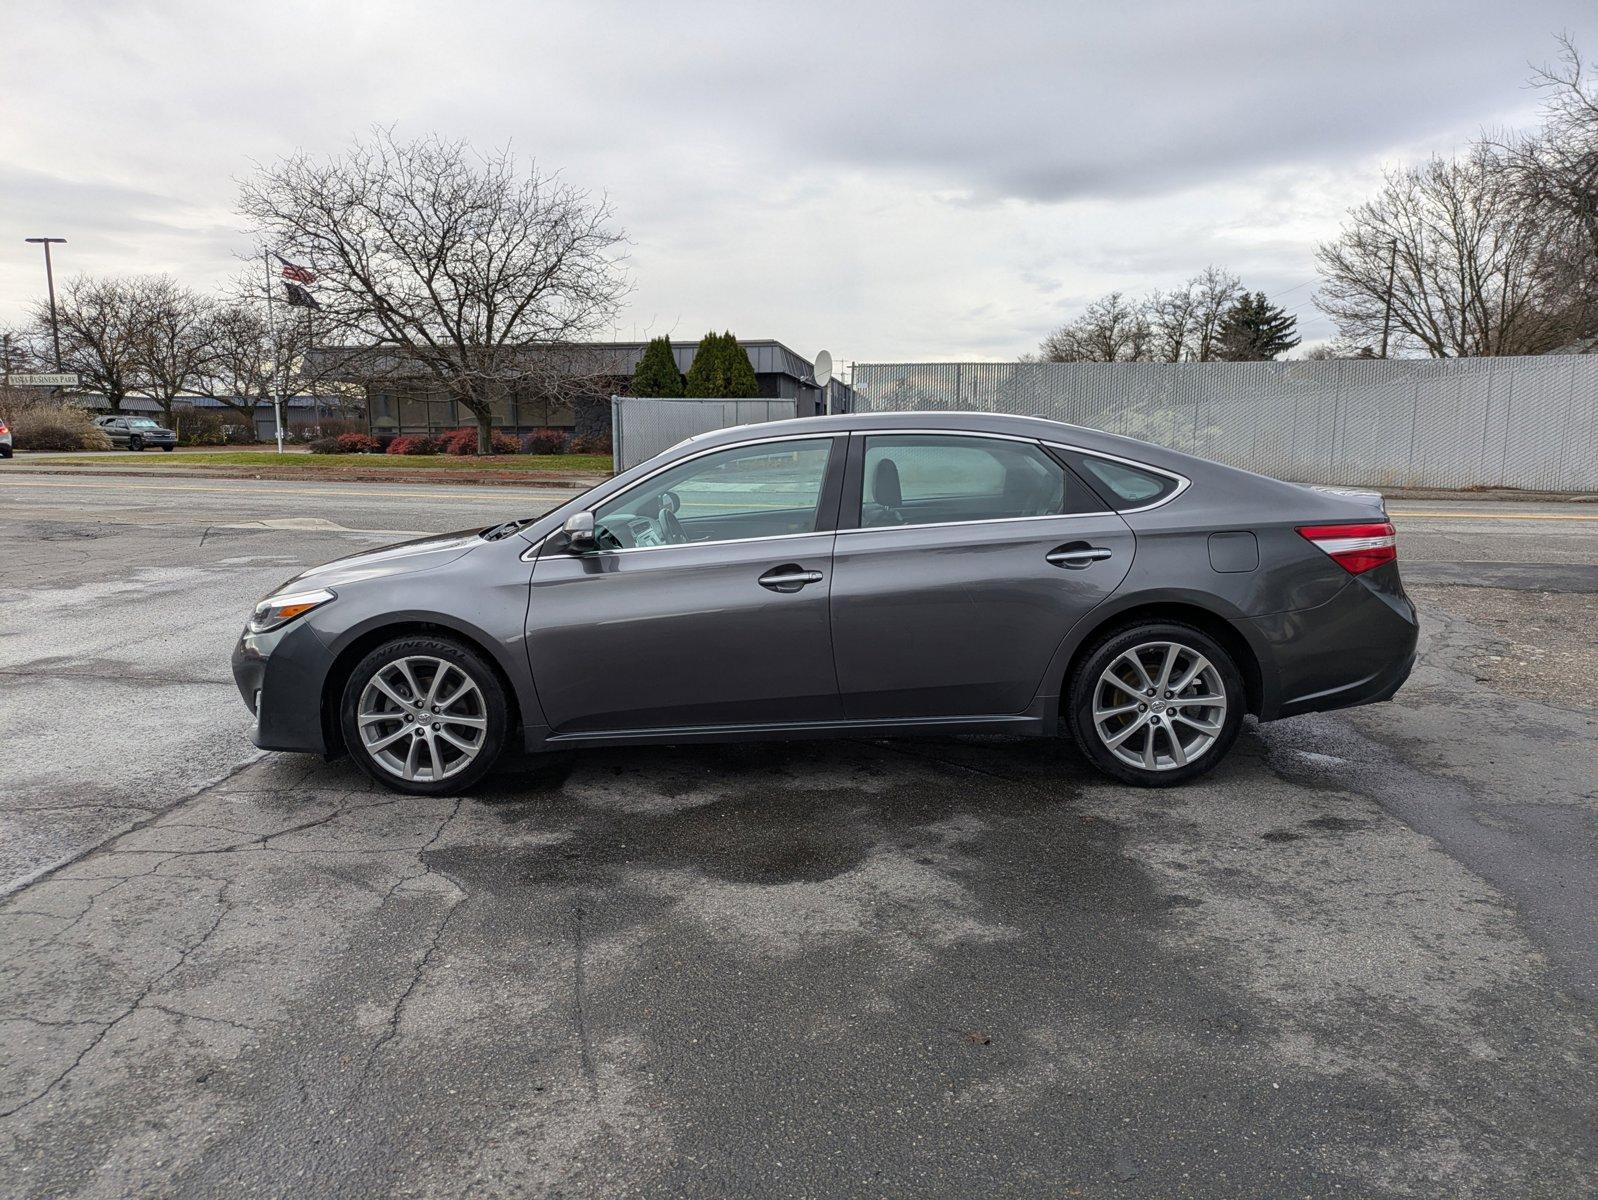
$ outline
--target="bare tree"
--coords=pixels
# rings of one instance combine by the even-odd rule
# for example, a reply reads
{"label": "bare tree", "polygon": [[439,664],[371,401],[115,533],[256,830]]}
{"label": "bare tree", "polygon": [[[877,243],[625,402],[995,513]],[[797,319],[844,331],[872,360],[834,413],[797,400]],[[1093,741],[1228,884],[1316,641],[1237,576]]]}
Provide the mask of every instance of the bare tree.
{"label": "bare tree", "polygon": [[0,378],[8,379],[12,374],[27,373],[35,370],[41,360],[38,354],[37,330],[25,325],[8,324],[0,324]]}
{"label": "bare tree", "polygon": [[392,370],[430,382],[476,417],[480,450],[489,450],[493,403],[528,369],[539,344],[573,342],[609,325],[627,291],[618,255],[622,240],[607,203],[530,167],[526,172],[508,151],[477,154],[467,144],[431,137],[405,143],[381,129],[336,157],[318,160],[302,152],[260,169],[242,185],[240,207],[266,245],[311,266],[317,276],[316,294],[331,326],[388,354],[370,360],[392,362]]}
{"label": "bare tree", "polygon": [[203,375],[196,385],[197,392],[214,401],[253,427],[256,410],[269,402],[280,386],[280,374],[277,368],[279,354],[265,314],[247,301],[233,299],[217,303],[210,316],[209,340],[211,349]]}
{"label": "bare tree", "polygon": [[135,281],[143,317],[135,342],[134,357],[140,379],[140,389],[157,403],[169,424],[172,420],[175,397],[196,390],[206,373],[212,351],[212,303],[166,276]]}
{"label": "bare tree", "polygon": [[1350,211],[1340,238],[1317,248],[1317,257],[1327,280],[1315,298],[1347,340],[1378,341],[1382,335],[1388,288],[1389,263],[1393,262],[1391,320],[1396,342],[1436,357],[1513,355],[1544,352],[1560,344],[1564,322],[1549,306],[1539,285],[1540,253],[1548,231],[1533,211],[1518,201],[1501,160],[1483,145],[1456,161],[1434,158],[1420,166],[1389,170],[1379,197]]}
{"label": "bare tree", "polygon": [[1243,290],[1239,277],[1222,268],[1211,265],[1188,282],[1187,287],[1195,300],[1190,356],[1194,361],[1207,362],[1217,359],[1221,350],[1220,333],[1225,316]]}
{"label": "bare tree", "polygon": [[1151,356],[1154,361],[1179,363],[1190,357],[1199,314],[1198,295],[1192,281],[1168,292],[1156,291],[1150,294],[1145,309],[1151,332]]}
{"label": "bare tree", "polygon": [[1040,345],[1039,358],[1049,362],[1113,362],[1146,361],[1149,356],[1152,336],[1149,321],[1141,305],[1128,300],[1123,292],[1114,291],[1090,303],[1079,316],[1049,335]]}
{"label": "bare tree", "polygon": [[1540,281],[1547,297],[1565,297],[1568,338],[1598,335],[1598,85],[1571,37],[1561,36],[1558,63],[1535,70],[1531,83],[1544,93],[1543,126],[1537,133],[1499,139],[1496,143],[1520,201],[1538,214],[1549,231],[1539,265]]}
{"label": "bare tree", "polygon": [[[143,280],[127,277],[94,277],[82,275],[70,279],[58,292],[57,305],[64,369],[79,374],[81,390],[102,397],[113,412],[120,412],[124,401],[139,390],[141,374],[138,352],[148,317],[148,291]],[[41,338],[49,335],[51,310],[44,301],[33,305],[32,323]]]}

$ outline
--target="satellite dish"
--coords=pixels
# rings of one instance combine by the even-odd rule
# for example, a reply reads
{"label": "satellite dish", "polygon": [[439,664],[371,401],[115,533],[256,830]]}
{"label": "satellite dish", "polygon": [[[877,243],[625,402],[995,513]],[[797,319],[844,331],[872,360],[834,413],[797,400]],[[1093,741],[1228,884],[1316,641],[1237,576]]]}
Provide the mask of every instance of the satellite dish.
{"label": "satellite dish", "polygon": [[833,367],[832,358],[828,351],[822,350],[816,356],[813,369],[813,376],[817,387],[825,387],[831,379]]}

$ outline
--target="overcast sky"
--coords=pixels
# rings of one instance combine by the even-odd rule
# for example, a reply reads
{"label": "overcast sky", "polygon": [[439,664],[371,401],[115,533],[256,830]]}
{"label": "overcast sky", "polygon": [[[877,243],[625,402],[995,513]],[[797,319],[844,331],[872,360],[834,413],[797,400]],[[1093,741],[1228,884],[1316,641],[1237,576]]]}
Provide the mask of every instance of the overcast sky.
{"label": "overcast sky", "polygon": [[628,236],[635,293],[616,335],[696,337],[712,326],[860,361],[1014,358],[1095,294],[1172,285],[1213,261],[1296,310],[1307,341],[1333,333],[1312,307],[1315,242],[1335,234],[1343,210],[1369,195],[1383,165],[1457,148],[1483,127],[1528,125],[1536,110],[1526,63],[1548,59],[1561,29],[1598,55],[1598,6],[1591,0],[1449,0],[1445,3],[975,3],[635,3],[457,0],[453,3],[6,0],[0,31],[0,321],[14,321],[43,290],[42,263],[25,235],[63,236],[58,272],[166,272],[207,288],[233,273],[248,243],[233,212],[237,177],[291,149],[331,150],[376,123],[502,145],[609,197]]}

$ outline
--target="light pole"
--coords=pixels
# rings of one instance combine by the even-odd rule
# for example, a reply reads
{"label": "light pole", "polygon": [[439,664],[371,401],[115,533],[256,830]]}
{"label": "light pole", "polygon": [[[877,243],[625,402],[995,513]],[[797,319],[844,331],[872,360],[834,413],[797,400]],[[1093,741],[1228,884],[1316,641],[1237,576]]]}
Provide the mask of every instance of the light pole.
{"label": "light pole", "polygon": [[33,237],[24,239],[29,244],[43,244],[48,288],[55,365],[57,373],[62,373],[63,367],[60,346],[56,303],[53,285],[53,273],[50,246],[54,244],[64,244],[67,239],[51,237]]}

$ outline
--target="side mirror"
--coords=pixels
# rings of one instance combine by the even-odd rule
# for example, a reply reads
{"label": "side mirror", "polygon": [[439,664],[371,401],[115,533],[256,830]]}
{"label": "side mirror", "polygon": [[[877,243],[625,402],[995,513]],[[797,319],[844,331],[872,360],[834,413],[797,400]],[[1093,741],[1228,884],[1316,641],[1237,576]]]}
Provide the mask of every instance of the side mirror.
{"label": "side mirror", "polygon": [[572,553],[579,554],[594,552],[598,547],[595,531],[594,517],[593,512],[586,511],[573,514],[563,523],[563,531],[567,537],[567,550]]}

